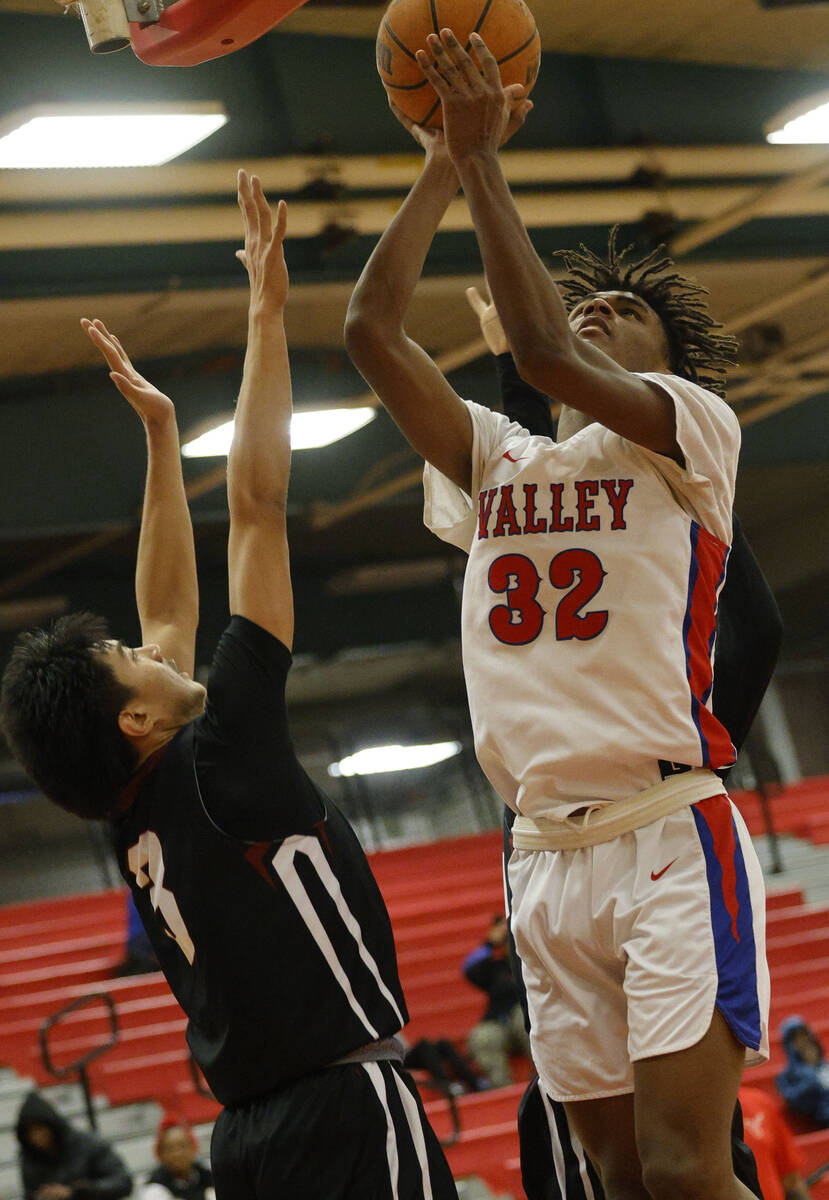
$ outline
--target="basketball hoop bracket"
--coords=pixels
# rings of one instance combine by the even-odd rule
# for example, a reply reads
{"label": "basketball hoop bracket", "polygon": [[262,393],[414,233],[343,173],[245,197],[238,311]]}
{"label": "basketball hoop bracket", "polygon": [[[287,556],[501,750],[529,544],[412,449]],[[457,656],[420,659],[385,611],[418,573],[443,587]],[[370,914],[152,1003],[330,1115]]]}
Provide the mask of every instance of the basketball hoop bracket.
{"label": "basketball hoop bracket", "polygon": [[128,22],[138,24],[146,24],[158,22],[164,9],[163,0],[123,0],[125,10]]}
{"label": "basketball hoop bracket", "polygon": [[[124,0],[130,25],[130,35],[133,51],[140,60],[151,65],[190,66],[231,53],[248,45],[277,25],[282,19],[301,6],[306,0],[171,0]],[[147,12],[142,11],[145,4],[149,5]]]}

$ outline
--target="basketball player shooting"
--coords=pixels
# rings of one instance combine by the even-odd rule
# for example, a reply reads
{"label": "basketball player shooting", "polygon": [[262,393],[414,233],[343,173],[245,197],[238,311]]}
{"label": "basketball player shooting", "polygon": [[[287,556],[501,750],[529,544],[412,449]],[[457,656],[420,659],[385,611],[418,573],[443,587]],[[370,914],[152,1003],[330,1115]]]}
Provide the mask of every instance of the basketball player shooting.
{"label": "basketball player shooting", "polygon": [[[734,1200],[749,1194],[733,1174],[729,1132],[743,1065],[767,1058],[768,973],[764,953],[764,892],[760,867],[741,819],[714,772],[734,761],[734,745],[710,708],[716,609],[728,555],[739,440],[737,418],[717,394],[735,344],[718,332],[695,287],[657,254],[634,270],[611,240],[609,259],[597,276],[590,255],[567,255],[571,287],[560,293],[533,249],[499,167],[498,152],[513,103],[481,38],[471,37],[477,64],[446,29],[417,58],[443,103],[444,136],[413,130],[427,151],[424,170],[366,266],[351,302],[345,336],[354,361],[427,464],[425,520],[435,533],[468,552],[462,619],[465,670],[479,761],[501,797],[517,812],[509,872],[513,895],[513,929],[527,987],[534,1061],[546,1094],[562,1103],[611,1200]],[[457,396],[426,354],[405,335],[404,319],[431,240],[460,181],[466,195],[496,306],[522,378],[566,406],[560,446]]]}
{"label": "basketball player shooting", "polygon": [[[719,599],[715,644],[715,684],[712,694],[712,712],[727,730],[737,753],[743,744],[773,674],[782,639],[782,622],[777,603],[734,512],[732,516],[733,535],[726,577]],[[518,1121],[522,1182],[528,1200],[587,1200],[605,1200],[601,1183],[579,1140],[569,1126],[564,1106],[544,1094],[535,1076],[519,1102]],[[494,305],[471,286],[465,293],[479,320],[482,334],[495,358],[503,413],[530,433],[559,439],[549,398],[523,381],[519,376]],[[732,1122],[730,1147],[735,1176],[762,1200],[755,1160],[743,1137],[743,1118],[738,1100]],[[505,804],[503,868],[506,877],[512,849],[512,828],[516,813]],[[525,989],[514,941],[510,939],[511,963],[529,1031]],[[609,281],[600,277],[582,281],[586,289]],[[506,878],[507,914],[511,919],[511,892]],[[729,767],[717,772],[725,783]],[[599,259],[593,269],[602,269]]]}
{"label": "basketball player shooting", "polygon": [[206,689],[192,679],[198,611],[196,564],[173,403],[136,372],[117,338],[99,321],[82,323],[109,366],[112,380],[140,417],[147,433],[148,467],[136,572],[136,594],[143,644],[134,648],[109,637],[103,619],[77,613],[21,638],[4,673],[0,714],[10,745],[40,787],[53,800],[84,818],[110,818],[118,861],[166,978],[188,1018],[187,1042],[222,1108],[210,1148],[218,1200],[306,1200],[314,1195],[346,1200],[453,1200],[457,1195],[449,1168],[402,1062],[403,1046],[395,1036],[407,1019],[388,914],[359,842],[343,816],[314,786],[293,754],[284,701],[294,620],[285,519],[290,462],[291,381],[283,318],[289,282],[283,252],[287,212],[282,202],[274,222],[258,180],[240,172],[239,187],[250,289],[248,344],[228,465],[230,621],[217,647]]}

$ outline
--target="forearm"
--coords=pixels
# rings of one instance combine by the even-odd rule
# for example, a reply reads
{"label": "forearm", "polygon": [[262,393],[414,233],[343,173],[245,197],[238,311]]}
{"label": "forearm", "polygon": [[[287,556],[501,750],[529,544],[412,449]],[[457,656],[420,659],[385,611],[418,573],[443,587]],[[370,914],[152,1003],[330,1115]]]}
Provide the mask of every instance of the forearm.
{"label": "forearm", "polygon": [[285,508],[290,472],[290,426],[292,410],[291,377],[282,311],[252,306],[249,314],[248,341],[241,387],[237,404],[233,440],[228,459],[228,496],[231,515],[244,504],[258,503]]}
{"label": "forearm", "polygon": [[[567,311],[561,295],[535,251],[524,228],[494,151],[458,159],[458,171],[470,208],[491,291],[521,378],[551,397],[639,445],[679,460],[674,406],[669,396],[617,363],[611,355],[571,333]],[[562,440],[577,430],[578,424],[558,428]]]}
{"label": "forearm", "polygon": [[572,352],[572,341],[566,309],[557,288],[533,247],[516,207],[496,155],[472,158],[460,164],[458,170],[475,229],[492,297],[502,322],[508,343],[519,368],[542,351],[551,354]]}
{"label": "forearm", "polygon": [[428,252],[441,221],[458,188],[457,174],[448,159],[429,158],[420,176],[400,209],[382,236],[364,269],[352,296],[348,312],[347,334],[353,334],[356,328],[367,326],[402,327]]}
{"label": "forearm", "polygon": [[148,464],[136,568],[136,600],[142,630],[154,626],[191,624],[194,631],[198,621],[198,588],[192,524],[182,474],[179,440],[175,417],[172,412],[164,420],[147,422],[145,426],[148,451]]}

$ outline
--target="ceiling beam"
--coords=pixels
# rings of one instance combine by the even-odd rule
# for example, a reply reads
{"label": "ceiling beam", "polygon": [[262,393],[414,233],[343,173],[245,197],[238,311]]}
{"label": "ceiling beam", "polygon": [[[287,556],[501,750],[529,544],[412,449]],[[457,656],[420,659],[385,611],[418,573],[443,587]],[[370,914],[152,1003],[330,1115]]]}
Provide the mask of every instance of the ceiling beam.
{"label": "ceiling beam", "polygon": [[[179,244],[240,241],[240,218],[236,203],[212,203],[99,209],[86,214],[77,211],[0,213],[0,251],[157,244]],[[654,193],[646,188],[519,194],[515,199],[522,220],[529,229],[639,222],[654,206]],[[757,186],[693,186],[664,190],[659,193],[660,204],[669,209],[678,220],[709,222],[725,210],[740,208],[748,221],[756,192],[763,193],[763,216],[829,216],[829,186],[770,199]],[[351,227],[361,235],[378,235],[386,229],[400,206],[396,196],[338,202],[294,201],[289,205],[288,236],[312,238],[332,222]],[[472,222],[464,199],[453,200],[441,225],[443,232],[472,231]]]}
{"label": "ceiling beam", "polygon": [[755,324],[766,320],[782,311],[795,305],[816,298],[829,287],[829,265],[806,278],[791,288],[783,291],[763,302],[729,319],[727,323],[729,332],[736,334]]}
{"label": "ceiling beam", "polygon": [[726,207],[718,214],[671,239],[671,250],[675,256],[680,257],[688,253],[757,217],[767,216],[780,211],[781,206],[786,209],[819,187],[829,175],[829,152],[825,152],[816,162],[784,179]]}
{"label": "ceiling beam", "polygon": [[816,378],[793,384],[739,416],[741,427],[746,427],[813,397],[829,391],[829,372]]}
{"label": "ceiling beam", "polygon": [[[144,196],[157,199],[235,196],[237,168],[241,165],[259,176],[267,193],[277,195],[296,192],[321,179],[332,180],[348,191],[409,189],[422,170],[423,158],[418,152],[401,154],[338,156],[295,155],[278,158],[172,163],[154,167],[11,170],[0,172],[0,204],[87,203],[109,199],[130,200]],[[499,157],[507,180],[511,185],[607,183],[622,184],[641,170],[663,181],[785,177],[811,168],[825,153],[819,145],[760,145],[729,145],[662,147],[626,147],[503,151]]]}

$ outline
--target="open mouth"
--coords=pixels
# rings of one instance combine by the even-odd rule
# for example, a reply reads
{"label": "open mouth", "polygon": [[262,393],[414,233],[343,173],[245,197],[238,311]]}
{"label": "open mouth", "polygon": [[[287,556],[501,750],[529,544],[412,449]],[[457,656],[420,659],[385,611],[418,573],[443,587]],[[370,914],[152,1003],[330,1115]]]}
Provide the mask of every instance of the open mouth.
{"label": "open mouth", "polygon": [[577,331],[579,335],[586,330],[597,329],[604,333],[605,335],[609,335],[610,331],[609,326],[604,319],[596,316],[591,316],[582,322]]}

